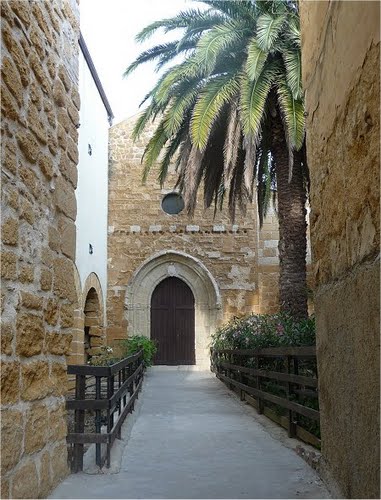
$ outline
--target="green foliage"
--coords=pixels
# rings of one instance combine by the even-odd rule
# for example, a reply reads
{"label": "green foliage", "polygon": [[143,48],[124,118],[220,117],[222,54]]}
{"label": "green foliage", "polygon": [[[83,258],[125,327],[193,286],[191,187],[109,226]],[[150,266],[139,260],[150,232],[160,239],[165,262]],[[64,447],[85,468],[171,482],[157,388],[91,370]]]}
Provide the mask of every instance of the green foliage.
{"label": "green foliage", "polygon": [[102,346],[100,347],[101,351],[101,354],[94,356],[93,356],[89,359],[88,364],[92,366],[108,366],[113,364],[119,361],[120,357],[116,356],[114,352],[112,347],[108,346]]}
{"label": "green foliage", "polygon": [[212,347],[218,349],[248,349],[283,346],[302,346],[315,345],[315,321],[313,316],[302,320],[297,320],[287,313],[279,313],[277,314],[271,314],[257,315],[253,314],[243,318],[235,318],[231,321],[219,329],[212,337]]}
{"label": "green foliage", "polygon": [[121,346],[124,358],[135,353],[143,349],[143,359],[146,366],[152,366],[153,357],[157,350],[156,346],[154,342],[148,338],[140,335],[132,335],[126,339],[121,342]]}

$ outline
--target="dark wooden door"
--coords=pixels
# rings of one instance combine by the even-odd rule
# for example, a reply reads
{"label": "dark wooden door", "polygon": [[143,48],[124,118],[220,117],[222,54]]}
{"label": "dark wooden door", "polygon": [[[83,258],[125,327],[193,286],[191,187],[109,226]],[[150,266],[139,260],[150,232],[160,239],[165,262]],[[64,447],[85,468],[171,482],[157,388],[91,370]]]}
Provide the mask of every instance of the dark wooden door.
{"label": "dark wooden door", "polygon": [[153,293],[151,301],[151,338],[156,341],[157,347],[157,352],[154,359],[154,363],[158,365],[190,365],[195,364],[195,322],[194,299],[193,293],[186,283],[179,279],[174,277],[170,277],[162,281],[156,288]]}

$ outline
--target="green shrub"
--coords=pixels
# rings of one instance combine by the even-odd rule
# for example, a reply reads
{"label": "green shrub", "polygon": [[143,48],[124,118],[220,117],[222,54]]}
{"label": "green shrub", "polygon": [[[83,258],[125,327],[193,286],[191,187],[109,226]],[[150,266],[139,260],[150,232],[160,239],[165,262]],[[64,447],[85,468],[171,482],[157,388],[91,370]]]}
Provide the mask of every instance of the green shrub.
{"label": "green shrub", "polygon": [[286,313],[279,313],[275,314],[270,314],[258,315],[252,314],[243,318],[235,318],[225,325],[217,330],[213,336],[211,346],[217,349],[248,349],[283,346],[306,346],[315,344],[315,321],[313,317],[301,320],[296,320]]}
{"label": "green shrub", "polygon": [[116,356],[113,350],[110,346],[101,346],[100,348],[102,352],[98,355],[94,356],[91,357],[87,363],[88,364],[92,366],[108,366],[113,364],[119,361],[120,357]]}
{"label": "green shrub", "polygon": [[152,366],[153,357],[155,354],[157,349],[155,343],[147,337],[139,335],[133,335],[122,341],[120,345],[122,349],[123,353],[123,357],[126,357],[137,352],[142,349],[144,362],[146,366]]}

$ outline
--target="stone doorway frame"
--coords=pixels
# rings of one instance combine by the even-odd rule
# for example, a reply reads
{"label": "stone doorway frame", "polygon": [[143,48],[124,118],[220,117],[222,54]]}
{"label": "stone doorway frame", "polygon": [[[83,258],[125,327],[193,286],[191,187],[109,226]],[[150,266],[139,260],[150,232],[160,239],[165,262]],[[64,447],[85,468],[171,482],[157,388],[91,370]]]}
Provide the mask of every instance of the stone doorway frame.
{"label": "stone doorway frame", "polygon": [[222,308],[221,295],[215,278],[200,260],[185,253],[174,251],[161,251],[143,262],[134,273],[126,289],[125,307],[129,333],[143,335],[150,338],[150,311],[152,294],[158,284],[164,279],[170,277],[177,277],[182,280],[190,287],[195,299],[195,344],[196,366],[203,368],[210,368],[209,352],[211,336],[214,332],[221,318]]}

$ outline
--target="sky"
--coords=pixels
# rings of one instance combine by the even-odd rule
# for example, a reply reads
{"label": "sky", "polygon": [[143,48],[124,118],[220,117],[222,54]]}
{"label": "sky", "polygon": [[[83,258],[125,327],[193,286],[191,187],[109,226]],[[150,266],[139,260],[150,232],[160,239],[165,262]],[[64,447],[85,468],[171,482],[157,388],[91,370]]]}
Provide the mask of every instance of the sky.
{"label": "sky", "polygon": [[137,44],[134,39],[136,34],[147,25],[160,19],[174,16],[181,10],[186,10],[195,6],[201,6],[189,0],[80,0],[81,30],[114,114],[114,124],[139,112],[139,104],[154,85],[158,78],[158,74],[154,72],[154,64],[148,63],[141,66],[127,78],[123,79],[122,75],[127,66],[144,50],[155,44],[173,39],[174,33],[165,34],[159,33],[143,44]]}

